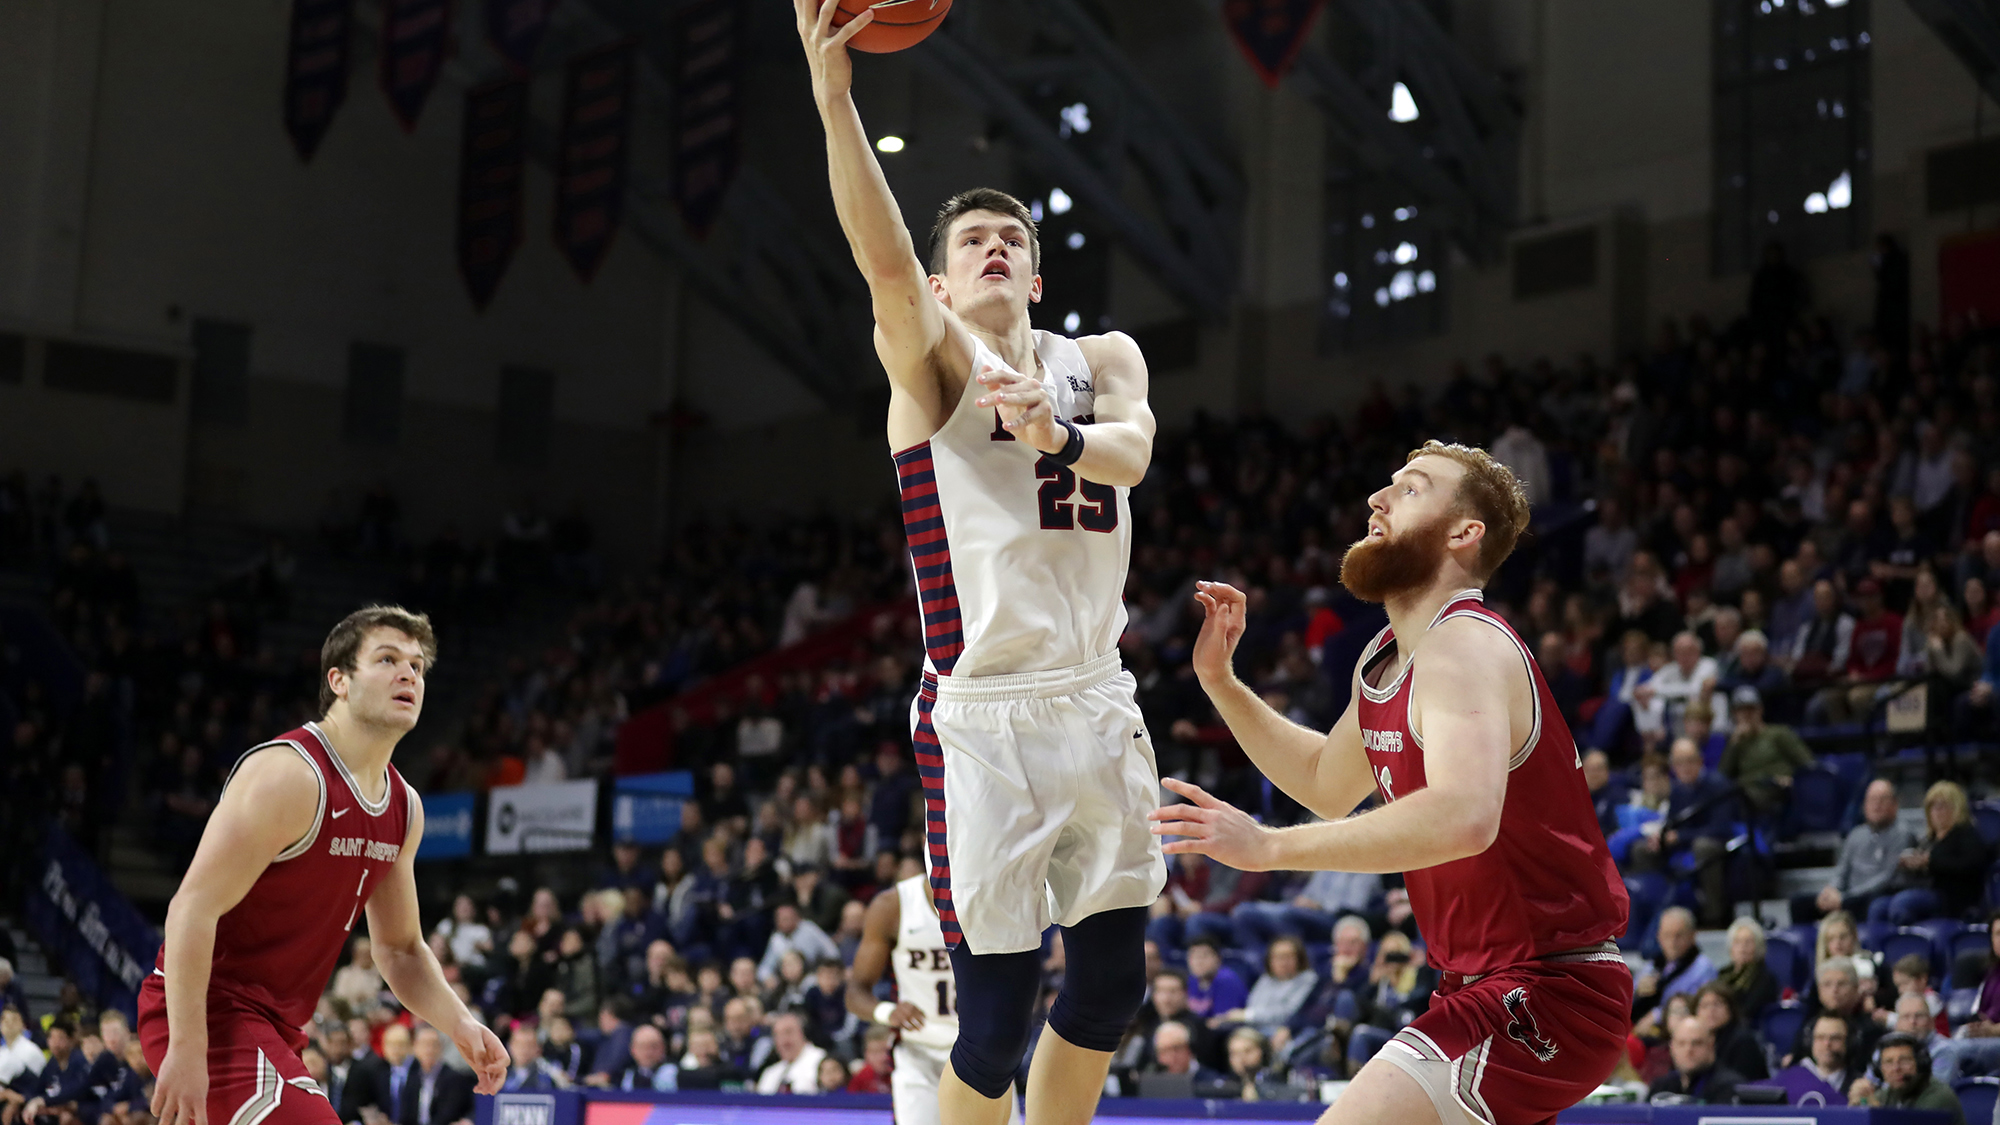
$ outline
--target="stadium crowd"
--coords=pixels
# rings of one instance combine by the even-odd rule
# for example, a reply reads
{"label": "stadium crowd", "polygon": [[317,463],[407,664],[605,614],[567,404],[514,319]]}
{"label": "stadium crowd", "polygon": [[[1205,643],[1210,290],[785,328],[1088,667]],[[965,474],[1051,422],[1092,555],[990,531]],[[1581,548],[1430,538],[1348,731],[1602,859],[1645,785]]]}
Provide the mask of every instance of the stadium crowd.
{"label": "stadium crowd", "polygon": [[[1122,644],[1162,766],[1282,824],[1305,814],[1261,781],[1207,704],[1187,663],[1199,619],[1189,594],[1196,576],[1228,580],[1250,598],[1238,672],[1284,714],[1325,730],[1346,706],[1355,659],[1384,618],[1339,588],[1339,555],[1366,524],[1366,498],[1423,436],[1482,442],[1526,480],[1536,509],[1534,532],[1487,592],[1531,645],[1577,743],[1602,828],[1635,896],[1629,949],[1640,965],[1627,1078],[1657,1097],[1720,1101],[1741,1081],[1810,1082],[1871,1105],[1943,1105],[1956,1078],[2000,1069],[2000,963],[1987,928],[1994,834],[1960,775],[1924,793],[1921,832],[1902,821],[1894,782],[1843,751],[1901,723],[1928,744],[1992,742],[2000,665],[2000,352],[1992,335],[1961,323],[1840,334],[1800,306],[1790,267],[1766,263],[1750,316],[1719,332],[1699,318],[1664,324],[1654,344],[1608,368],[1591,359],[1457,367],[1436,391],[1371,389],[1351,416],[1291,428],[1258,414],[1162,434],[1145,484],[1133,491],[1130,625]],[[889,1038],[847,1013],[845,980],[867,899],[922,862],[906,726],[919,646],[908,628],[868,631],[817,668],[791,668],[700,709],[676,707],[682,692],[866,608],[907,597],[907,561],[893,515],[704,527],[683,536],[656,576],[589,597],[558,644],[518,661],[483,694],[461,739],[425,748],[406,772],[421,789],[444,790],[607,773],[618,724],[654,704],[675,709],[658,761],[701,780],[665,848],[613,845],[603,869],[527,891],[508,882],[454,899],[432,942],[457,987],[504,1032],[515,1062],[508,1085],[886,1091]],[[1397,878],[1329,873],[1249,873],[1181,855],[1148,929],[1149,998],[1113,1062],[1116,1090],[1285,1099],[1344,1076],[1424,1010],[1437,979]],[[300,713],[311,679],[237,631],[229,602],[170,645],[130,635],[131,586],[105,536],[71,530],[54,612],[90,672],[79,702],[58,722],[20,689],[9,771],[74,769],[92,723],[133,723],[155,740],[155,829],[163,846],[189,847],[214,796],[215,756]],[[322,1006],[312,1064],[346,1120],[448,1123],[427,1078],[454,1050],[394,1005],[359,938]],[[1832,882],[1792,903],[1792,929],[1732,917],[1742,900],[1766,897],[1758,848],[1816,825],[1841,831]],[[1724,965],[1696,947],[1698,924],[1729,925]],[[1044,998],[1061,983],[1060,936],[1046,949]],[[50,1052],[73,1012],[45,1019]],[[52,510],[18,489],[30,524]]]}

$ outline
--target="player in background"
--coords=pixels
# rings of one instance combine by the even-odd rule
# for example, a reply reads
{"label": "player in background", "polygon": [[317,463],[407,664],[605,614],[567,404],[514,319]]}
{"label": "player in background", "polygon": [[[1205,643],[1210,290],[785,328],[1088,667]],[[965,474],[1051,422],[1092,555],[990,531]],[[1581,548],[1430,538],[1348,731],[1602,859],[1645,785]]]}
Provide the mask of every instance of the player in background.
{"label": "player in background", "polygon": [[[1412,453],[1388,486],[1370,497],[1369,533],[1345,554],[1340,581],[1359,597],[1384,604],[1391,622],[1364,651],[1356,667],[1352,702],[1329,736],[1302,728],[1276,714],[1236,677],[1230,662],[1245,625],[1245,597],[1223,583],[1199,582],[1196,595],[1207,615],[1192,658],[1200,682],[1247,753],[1269,779],[1324,820],[1274,831],[1195,786],[1170,779],[1164,783],[1192,802],[1155,811],[1155,831],[1177,837],[1167,852],[1197,852],[1243,870],[1405,871],[1413,912],[1441,981],[1430,1007],[1368,1063],[1322,1121],[1526,1125],[1548,1121],[1598,1087],[1625,1047],[1632,992],[1631,976],[1614,943],[1627,924],[1628,898],[1595,819],[1580,756],[1527,646],[1483,600],[1482,589],[1528,524],[1528,503],[1517,479],[1482,450],[1432,441]],[[1384,803],[1360,816],[1347,815],[1373,791]]]}
{"label": "player in background", "polygon": [[424,939],[412,869],[425,823],[420,799],[389,763],[395,747],[421,716],[426,674],[435,660],[435,638],[427,618],[395,607],[370,606],[337,623],[322,647],[321,719],[247,751],[232,771],[168,912],[164,945],[139,998],[138,1033],[157,1081],[150,1107],[161,1125],[338,1125],[340,1118],[301,1060],[306,1027],[356,921],[365,916],[376,965],[403,1007],[450,1036],[478,1077],[478,1092],[495,1093],[506,1075],[506,1049],[454,994]]}
{"label": "player in background", "polygon": [[[938,1088],[959,1028],[949,953],[921,863],[906,857],[899,882],[870,901],[849,977],[846,995],[847,1009],[863,1020],[889,1027],[897,1033],[891,1080],[895,1125],[936,1125],[939,1121]],[[876,1001],[874,991],[886,966],[892,970],[899,1001]],[[1018,1111],[1010,1111],[1010,1121],[1018,1121]]]}
{"label": "player in background", "polygon": [[959,192],[940,211],[922,262],[851,99],[848,41],[870,16],[832,30],[833,0],[794,0],[824,131],[835,210],[872,295],[876,349],[891,382],[886,431],[896,465],[926,639],[926,666],[912,716],[916,763],[925,786],[930,891],[953,966],[959,1028],[939,1089],[940,1119],[950,1125],[997,1125],[1006,1118],[1039,987],[1041,934],[1050,923],[1063,927],[1070,965],[1029,1069],[1026,1117],[1040,1125],[1081,1125],[1093,1115],[1113,1053],[1145,994],[1145,914],[1165,883],[1164,857],[1144,818],[1158,802],[1157,771],[1130,675],[1118,663],[1131,532],[1127,492],[1145,476],[1154,434],[1144,359],[1130,337],[1116,332],[1074,339],[1032,329],[1029,308],[1042,294],[1036,225],[1022,202],[992,188]]}

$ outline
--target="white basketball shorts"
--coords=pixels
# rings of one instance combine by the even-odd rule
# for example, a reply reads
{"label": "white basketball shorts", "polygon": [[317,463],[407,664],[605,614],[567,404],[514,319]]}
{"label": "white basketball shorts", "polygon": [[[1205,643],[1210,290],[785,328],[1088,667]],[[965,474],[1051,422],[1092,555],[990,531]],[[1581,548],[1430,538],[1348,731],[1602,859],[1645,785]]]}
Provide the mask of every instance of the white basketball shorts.
{"label": "white basketball shorts", "polygon": [[[893,1114],[895,1125],[940,1125],[939,1085],[950,1055],[950,1048],[898,1042],[892,1055],[894,1065],[891,1074]],[[1020,1125],[1022,1116],[1019,1102],[1010,1089],[1008,1125]]]}
{"label": "white basketball shorts", "polygon": [[1154,750],[1135,699],[1136,684],[1113,653],[1067,669],[991,677],[925,676],[912,711],[915,752],[926,800],[927,865],[946,943],[979,955],[1036,950],[1048,925],[1070,926],[1106,910],[1152,905],[1167,876],[1160,842],[1145,817],[1160,801]]}

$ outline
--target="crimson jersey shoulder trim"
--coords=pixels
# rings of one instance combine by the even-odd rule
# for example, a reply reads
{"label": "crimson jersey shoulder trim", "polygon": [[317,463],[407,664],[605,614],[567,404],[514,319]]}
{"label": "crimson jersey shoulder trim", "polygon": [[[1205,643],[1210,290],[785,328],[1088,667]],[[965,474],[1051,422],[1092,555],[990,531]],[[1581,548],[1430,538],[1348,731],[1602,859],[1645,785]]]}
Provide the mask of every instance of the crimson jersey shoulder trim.
{"label": "crimson jersey shoulder trim", "polygon": [[307,722],[304,728],[312,733],[320,742],[326,754],[363,811],[372,816],[382,816],[392,805],[393,792],[389,767],[385,764],[383,772],[383,796],[379,801],[371,802],[366,799],[346,763],[332,746],[330,740],[315,722]]}
{"label": "crimson jersey shoulder trim", "polygon": [[288,746],[299,754],[312,769],[318,788],[318,800],[312,826],[301,838],[278,853],[271,862],[282,862],[303,855],[315,842],[323,824],[329,798],[328,785],[323,771],[303,745],[292,739],[275,739],[252,747],[240,756],[223,783],[223,791],[250,756],[262,750],[280,746]]}
{"label": "crimson jersey shoulder trim", "polygon": [[[1507,768],[1510,773],[1523,765],[1536,747],[1543,732],[1544,720],[1540,686],[1536,680],[1534,664],[1524,644],[1512,631],[1482,609],[1467,609],[1455,611],[1442,615],[1432,627],[1458,617],[1468,617],[1483,621],[1500,631],[1514,645],[1524,661],[1524,668],[1529,677],[1530,692],[1534,710],[1531,728],[1523,744],[1510,756]],[[1415,724],[1410,724],[1410,732],[1419,749],[1423,749],[1423,739]]]}

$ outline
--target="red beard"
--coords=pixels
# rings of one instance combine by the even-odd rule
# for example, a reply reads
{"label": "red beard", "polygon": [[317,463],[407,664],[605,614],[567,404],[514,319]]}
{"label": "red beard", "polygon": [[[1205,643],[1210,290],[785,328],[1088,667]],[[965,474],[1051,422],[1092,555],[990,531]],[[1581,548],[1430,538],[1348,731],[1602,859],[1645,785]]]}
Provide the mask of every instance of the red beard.
{"label": "red beard", "polygon": [[1351,545],[1342,560],[1339,581],[1356,597],[1366,602],[1384,603],[1400,595],[1421,590],[1432,583],[1447,555],[1446,517],[1378,540],[1364,537]]}

